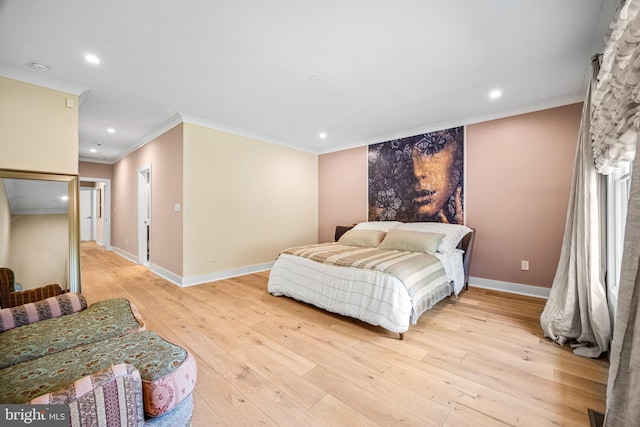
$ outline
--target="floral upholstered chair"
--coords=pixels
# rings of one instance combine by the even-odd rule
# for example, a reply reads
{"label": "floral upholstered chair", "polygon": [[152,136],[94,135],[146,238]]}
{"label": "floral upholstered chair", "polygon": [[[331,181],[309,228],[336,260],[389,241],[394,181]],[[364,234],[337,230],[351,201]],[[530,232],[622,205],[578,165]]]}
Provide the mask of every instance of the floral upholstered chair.
{"label": "floral upholstered chair", "polygon": [[9,308],[38,301],[64,293],[59,284],[50,284],[42,287],[18,292],[15,291],[15,274],[10,268],[0,267],[0,308]]}

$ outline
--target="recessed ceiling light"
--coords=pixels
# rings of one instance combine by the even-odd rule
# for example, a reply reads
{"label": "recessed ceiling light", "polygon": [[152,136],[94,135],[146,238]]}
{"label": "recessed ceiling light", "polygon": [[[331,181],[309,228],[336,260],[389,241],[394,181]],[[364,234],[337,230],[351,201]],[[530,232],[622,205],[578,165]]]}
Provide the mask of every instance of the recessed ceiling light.
{"label": "recessed ceiling light", "polygon": [[49,71],[50,67],[42,62],[38,61],[32,61],[31,64],[31,66],[35,69],[39,71],[45,72]]}
{"label": "recessed ceiling light", "polygon": [[93,64],[98,64],[100,63],[100,59],[96,56],[92,54],[87,54],[86,56],[85,54],[85,59],[89,62]]}
{"label": "recessed ceiling light", "polygon": [[499,90],[494,90],[489,94],[490,98],[494,99],[499,98],[502,94],[503,93]]}
{"label": "recessed ceiling light", "polygon": [[115,129],[113,128],[108,128],[107,131],[109,133],[115,133]]}
{"label": "recessed ceiling light", "polygon": [[91,151],[89,152],[96,153],[97,151],[97,149],[93,148],[89,150]]}
{"label": "recessed ceiling light", "polygon": [[318,134],[319,138],[323,139],[327,137],[327,134],[324,132],[322,132]]}
{"label": "recessed ceiling light", "polygon": [[68,196],[64,195],[62,196],[59,197],[59,198],[64,201],[66,201],[70,198]]}

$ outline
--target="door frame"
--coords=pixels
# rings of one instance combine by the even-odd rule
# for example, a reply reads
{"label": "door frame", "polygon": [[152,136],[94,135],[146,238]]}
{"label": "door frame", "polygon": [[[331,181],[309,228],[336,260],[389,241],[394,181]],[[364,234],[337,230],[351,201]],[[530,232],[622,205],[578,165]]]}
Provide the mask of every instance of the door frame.
{"label": "door frame", "polygon": [[104,199],[103,211],[104,225],[104,241],[103,243],[106,250],[111,251],[112,249],[110,242],[111,230],[111,211],[110,207],[111,203],[111,179],[103,178],[81,177],[80,176],[79,181],[94,182],[100,182],[105,184],[104,193],[103,195]]}
{"label": "door frame", "polygon": [[91,220],[89,241],[96,240],[96,230],[97,226],[96,221],[96,211],[95,207],[96,203],[96,193],[95,188],[91,187],[80,187],[80,198],[79,202],[80,214],[80,240],[82,241],[83,214],[82,209],[82,193],[89,193],[90,200],[89,205],[90,210],[89,214]]}
{"label": "door frame", "polygon": [[[151,207],[152,199],[152,164],[147,164],[138,169],[138,263],[148,267],[151,261],[151,239],[152,211]],[[148,206],[148,214],[146,219],[142,214]]]}

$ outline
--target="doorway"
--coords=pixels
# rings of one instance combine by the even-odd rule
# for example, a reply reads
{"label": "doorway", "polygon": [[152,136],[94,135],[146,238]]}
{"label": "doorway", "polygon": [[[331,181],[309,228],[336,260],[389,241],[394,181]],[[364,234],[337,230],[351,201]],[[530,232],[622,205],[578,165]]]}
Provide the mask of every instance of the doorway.
{"label": "doorway", "polygon": [[95,240],[95,208],[94,210],[95,202],[95,188],[90,188],[80,187],[80,241],[90,241]]}
{"label": "doorway", "polygon": [[[92,198],[93,213],[91,214],[93,222],[93,235],[91,240],[96,240],[97,243],[103,245],[107,251],[112,250],[110,243],[111,227],[110,211],[111,197],[111,179],[105,178],[80,177],[80,182],[84,182],[93,183],[94,187],[88,189],[93,189],[94,196]],[[81,223],[83,217],[82,202],[80,200],[80,207]],[[85,240],[82,236],[82,224],[80,224],[81,232],[81,240]],[[81,186],[81,197],[83,191]]]}
{"label": "doorway", "polygon": [[151,208],[151,165],[147,165],[139,169],[138,178],[138,263],[148,267],[150,262],[151,250],[150,252]]}

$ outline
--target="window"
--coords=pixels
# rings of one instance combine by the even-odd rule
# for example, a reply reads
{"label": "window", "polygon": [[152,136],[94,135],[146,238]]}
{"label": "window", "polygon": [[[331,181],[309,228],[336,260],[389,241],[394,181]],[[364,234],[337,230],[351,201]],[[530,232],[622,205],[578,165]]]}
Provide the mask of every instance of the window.
{"label": "window", "polygon": [[612,316],[612,320],[615,319],[622,258],[624,243],[624,238],[627,210],[631,180],[632,163],[628,162],[621,167],[613,170],[607,177],[607,277],[606,281],[610,312]]}

